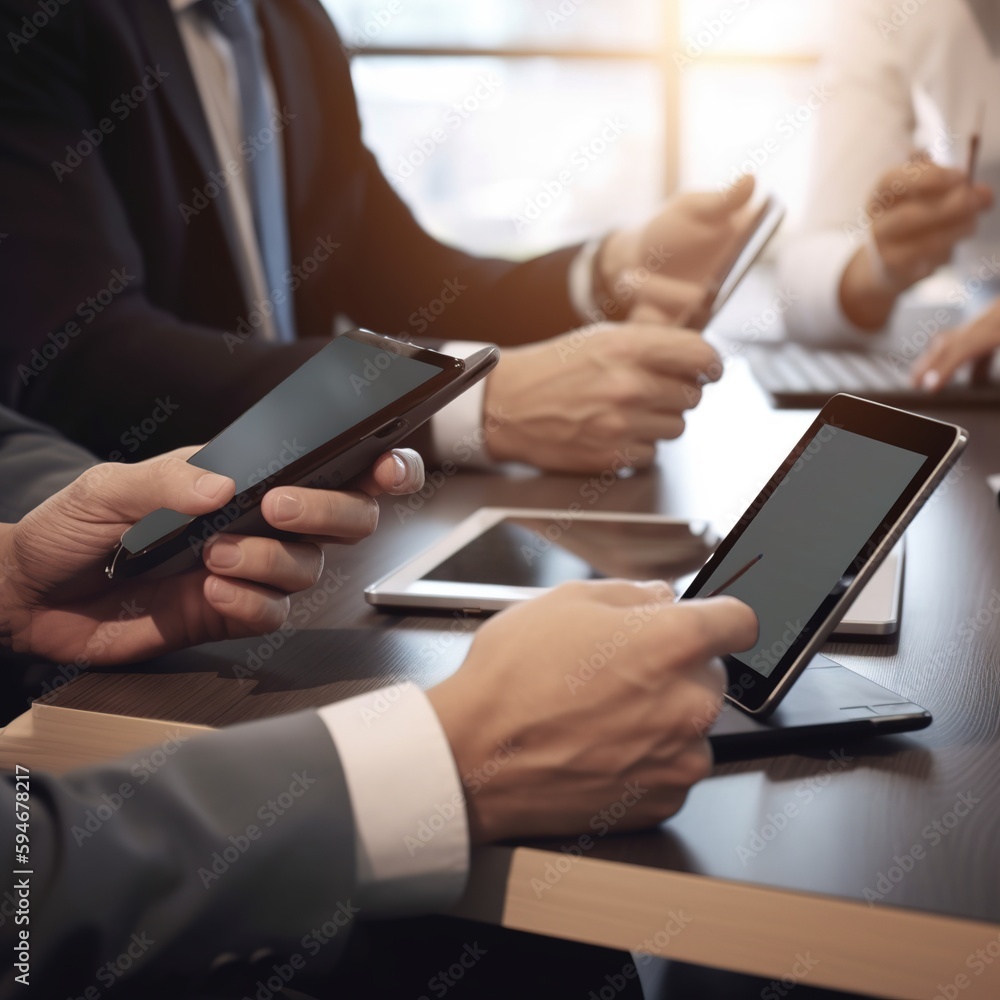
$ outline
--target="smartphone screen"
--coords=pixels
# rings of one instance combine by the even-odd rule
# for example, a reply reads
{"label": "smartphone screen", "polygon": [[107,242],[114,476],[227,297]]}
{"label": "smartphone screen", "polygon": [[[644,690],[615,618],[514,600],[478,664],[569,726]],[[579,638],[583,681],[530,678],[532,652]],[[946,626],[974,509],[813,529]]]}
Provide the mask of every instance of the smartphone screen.
{"label": "smartphone screen", "polygon": [[[308,361],[188,460],[190,464],[234,479],[238,494],[253,487],[389,406],[442,373],[442,367],[396,352],[388,339],[385,347],[341,335]],[[191,522],[194,518],[163,508],[146,517],[126,533],[122,542],[129,553],[137,553]]]}

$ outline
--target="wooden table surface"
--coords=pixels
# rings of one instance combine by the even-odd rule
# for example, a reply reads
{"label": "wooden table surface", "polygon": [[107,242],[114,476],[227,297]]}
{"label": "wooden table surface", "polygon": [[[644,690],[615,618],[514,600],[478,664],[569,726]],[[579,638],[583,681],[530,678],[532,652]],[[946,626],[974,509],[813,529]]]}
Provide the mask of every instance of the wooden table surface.
{"label": "wooden table surface", "polygon": [[[1000,468],[1000,412],[937,413],[970,429],[972,441],[955,472],[909,530],[901,637],[897,644],[836,644],[827,650],[834,658],[933,712],[934,724],[924,732],[807,756],[786,756],[723,766],[694,790],[682,812],[658,829],[640,834],[595,836],[583,851],[576,838],[479,852],[461,913],[526,929],[760,974],[892,997],[1000,997],[1000,512],[983,479]],[[476,619],[379,613],[365,604],[361,591],[482,504],[563,508],[576,501],[591,509],[655,512],[711,519],[724,528],[734,522],[811,419],[813,413],[771,410],[738,357],[720,384],[709,387],[682,440],[663,445],[654,471],[617,480],[546,476],[515,470],[506,475],[479,473],[433,478],[425,500],[386,499],[376,539],[356,547],[331,550],[321,586],[296,604],[291,638],[217,644],[140,668],[91,670],[61,690],[55,704],[217,726],[323,703],[405,678],[429,687],[458,668],[476,627]]]}

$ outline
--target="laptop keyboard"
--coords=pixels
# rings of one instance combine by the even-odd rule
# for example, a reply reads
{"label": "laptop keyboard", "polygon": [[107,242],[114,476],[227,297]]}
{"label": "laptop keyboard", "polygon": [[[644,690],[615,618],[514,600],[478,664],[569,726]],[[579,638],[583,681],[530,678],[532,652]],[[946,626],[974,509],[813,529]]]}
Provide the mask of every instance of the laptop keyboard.
{"label": "laptop keyboard", "polygon": [[975,387],[958,382],[930,395],[910,385],[908,372],[884,354],[847,350],[831,350],[807,348],[796,343],[787,342],[774,345],[749,345],[745,352],[755,378],[780,406],[820,406],[833,394],[845,392],[882,402],[907,403],[924,407],[1000,404],[1000,384],[993,383]]}

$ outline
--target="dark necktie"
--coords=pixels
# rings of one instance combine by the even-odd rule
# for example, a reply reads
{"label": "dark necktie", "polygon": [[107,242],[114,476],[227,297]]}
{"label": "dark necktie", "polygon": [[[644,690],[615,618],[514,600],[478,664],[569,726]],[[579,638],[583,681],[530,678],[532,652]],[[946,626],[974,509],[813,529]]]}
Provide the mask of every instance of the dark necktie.
{"label": "dark necktie", "polygon": [[[230,41],[237,75],[242,111],[242,123],[248,151],[253,151],[252,160],[248,154],[244,163],[252,206],[254,222],[270,299],[274,309],[274,324],[279,340],[290,341],[295,337],[291,292],[283,279],[290,266],[289,236],[285,207],[285,193],[281,159],[279,153],[280,132],[275,129],[265,87],[266,65],[261,35],[252,0],[201,0],[197,7]],[[285,293],[280,304],[274,298],[275,289]]]}

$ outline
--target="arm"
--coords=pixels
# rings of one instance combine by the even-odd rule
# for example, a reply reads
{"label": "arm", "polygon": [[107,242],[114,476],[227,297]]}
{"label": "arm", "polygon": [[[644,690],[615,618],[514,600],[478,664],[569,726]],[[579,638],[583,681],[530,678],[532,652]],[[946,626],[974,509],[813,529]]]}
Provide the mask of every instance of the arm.
{"label": "arm", "polygon": [[[725,672],[713,657],[754,644],[758,628],[753,611],[729,597],[675,604],[668,586],[610,580],[565,586],[498,616],[481,627],[463,667],[423,697],[413,690],[372,693],[310,713],[250,724],[174,745],[159,756],[141,754],[59,779],[31,777],[31,969],[50,990],[73,989],[135,944],[128,974],[166,980],[196,977],[222,952],[242,956],[268,946],[310,977],[335,959],[345,936],[335,932],[318,948],[313,927],[347,927],[351,920],[449,907],[464,888],[468,842],[586,832],[591,844],[609,832],[650,826],[679,810],[691,785],[709,773],[712,753],[705,737],[720,709]],[[611,639],[617,651],[603,669],[580,673],[595,648]],[[13,952],[12,908],[0,906],[0,945]],[[14,826],[8,822],[0,833],[0,854],[15,857]],[[0,788],[0,808],[14,816],[10,785]],[[598,818],[615,805],[615,823],[601,828]]]}
{"label": "arm", "polygon": [[892,39],[879,33],[877,6],[869,0],[848,0],[836,10],[830,47],[826,53],[819,93],[828,96],[816,117],[811,164],[812,173],[805,211],[797,234],[786,242],[780,260],[778,287],[792,289],[798,297],[784,317],[791,336],[821,339],[856,330],[843,313],[839,298],[841,280],[848,263],[864,246],[868,237],[867,208],[870,192],[880,174],[905,160],[913,150],[914,115],[907,81]]}
{"label": "arm", "polygon": [[[17,932],[29,930],[32,996],[57,996],[95,984],[102,994],[119,976],[105,965],[132,951],[131,972],[168,980],[205,974],[215,957],[229,951],[244,958],[258,947],[271,947],[284,956],[298,954],[312,966],[329,966],[341,951],[357,907],[354,820],[340,760],[324,724],[312,711],[238,727],[163,747],[158,757],[143,753],[56,779],[39,773],[30,777],[30,925],[16,925],[7,907],[0,931],[6,955],[12,953]],[[0,805],[8,819],[0,830],[0,850],[7,866],[14,857],[14,787],[10,777],[2,782]],[[17,996],[16,969],[7,971],[0,992]],[[340,932],[321,941],[310,933],[326,924]],[[4,876],[4,891],[16,890],[17,876]]]}
{"label": "arm", "polygon": [[[400,331],[446,339],[488,341],[504,346],[543,340],[579,325],[580,318],[570,302],[568,269],[579,248],[573,246],[520,264],[474,256],[441,243],[425,232],[379,170],[372,153],[362,151],[364,196],[362,220],[346,286],[346,312],[358,321],[389,333]],[[429,310],[439,297],[446,307],[439,315]]]}
{"label": "arm", "polygon": [[0,523],[16,521],[54,494],[65,487],[96,462],[93,455],[63,438],[50,428],[34,423],[0,407],[0,466],[5,472],[0,478]]}

